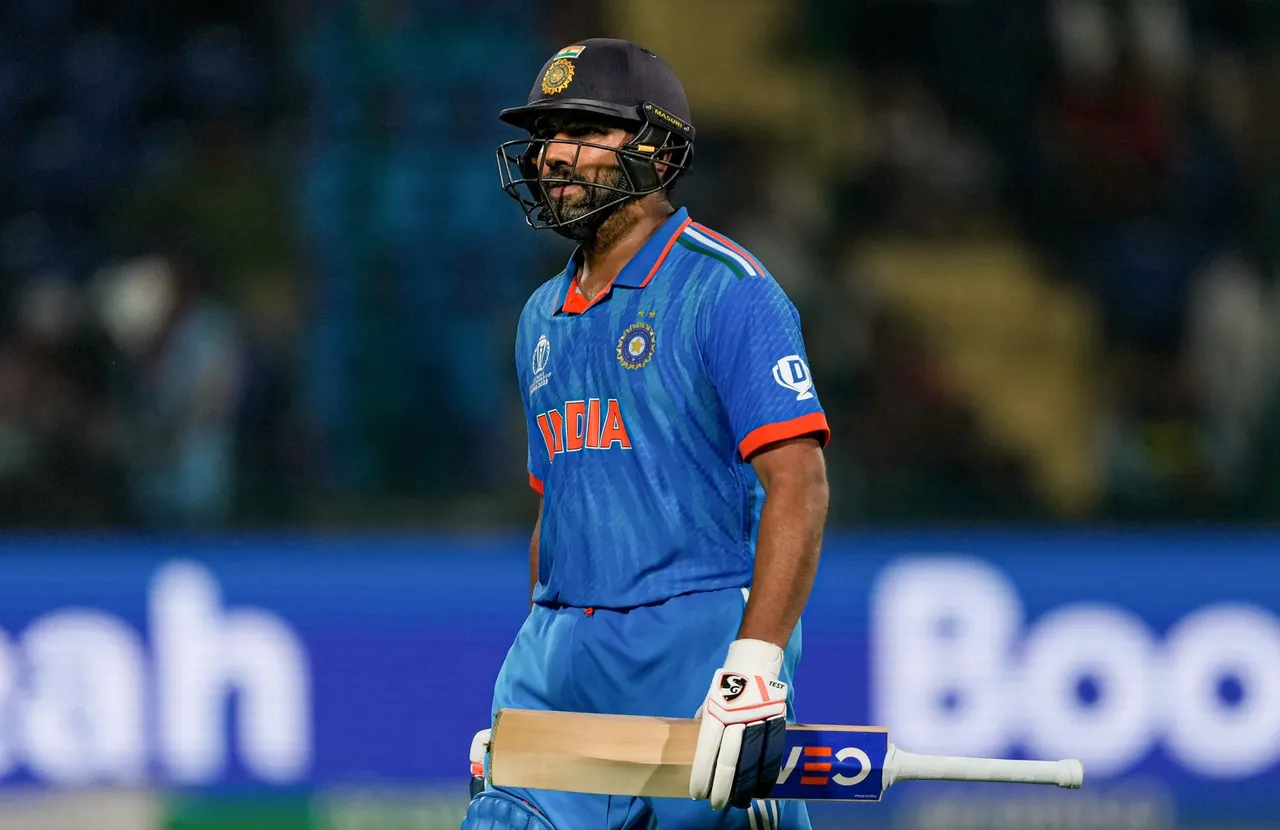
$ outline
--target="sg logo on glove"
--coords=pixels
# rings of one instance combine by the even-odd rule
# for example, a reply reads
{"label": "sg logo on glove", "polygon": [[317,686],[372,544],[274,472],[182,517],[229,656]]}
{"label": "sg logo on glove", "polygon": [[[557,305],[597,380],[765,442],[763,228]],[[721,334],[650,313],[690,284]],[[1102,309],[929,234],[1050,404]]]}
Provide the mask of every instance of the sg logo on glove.
{"label": "sg logo on glove", "polygon": [[733,674],[724,674],[721,679],[720,683],[721,697],[726,703],[734,700],[742,694],[746,687],[747,682],[745,678],[739,675]]}

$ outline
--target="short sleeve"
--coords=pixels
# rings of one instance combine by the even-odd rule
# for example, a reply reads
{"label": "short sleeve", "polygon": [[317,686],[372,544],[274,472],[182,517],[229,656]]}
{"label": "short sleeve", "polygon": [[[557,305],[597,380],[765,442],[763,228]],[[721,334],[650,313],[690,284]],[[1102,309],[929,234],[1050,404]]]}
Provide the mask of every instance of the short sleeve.
{"label": "short sleeve", "polygon": [[768,275],[735,280],[713,301],[704,349],[709,374],[725,409],[740,454],[745,460],[766,444],[813,433],[825,447],[831,432],[814,386],[797,311],[781,287]]}
{"label": "short sleeve", "polygon": [[516,375],[520,387],[519,391],[526,422],[527,440],[526,463],[530,487],[542,496],[544,489],[544,483],[549,465],[548,444],[540,424],[546,425],[546,415],[539,419],[538,414],[532,411],[531,404],[530,379],[526,374],[527,359],[521,359],[522,330],[518,330],[516,341],[517,346],[516,361]]}

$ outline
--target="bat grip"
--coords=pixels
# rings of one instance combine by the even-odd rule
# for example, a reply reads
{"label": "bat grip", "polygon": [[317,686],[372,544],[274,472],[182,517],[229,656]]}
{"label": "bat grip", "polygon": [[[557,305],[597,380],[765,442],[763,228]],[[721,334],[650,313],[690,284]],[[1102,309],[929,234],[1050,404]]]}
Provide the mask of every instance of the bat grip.
{"label": "bat grip", "polygon": [[1078,759],[1051,761],[990,759],[917,754],[903,751],[890,744],[884,767],[885,789],[900,780],[926,780],[1039,784],[1051,784],[1062,788],[1079,789],[1083,782],[1083,766]]}

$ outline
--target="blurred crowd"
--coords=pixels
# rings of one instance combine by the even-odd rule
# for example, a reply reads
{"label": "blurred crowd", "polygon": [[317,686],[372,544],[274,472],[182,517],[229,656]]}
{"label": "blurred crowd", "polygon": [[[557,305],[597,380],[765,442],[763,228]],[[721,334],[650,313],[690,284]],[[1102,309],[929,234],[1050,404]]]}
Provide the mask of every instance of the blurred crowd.
{"label": "blurred crowd", "polygon": [[[887,232],[925,239],[962,238],[992,224],[1008,224],[1031,244],[1053,278],[1085,293],[1100,320],[1095,370],[1102,391],[1095,438],[1100,484],[1090,517],[1105,520],[1267,520],[1279,516],[1280,386],[1277,381],[1280,310],[1275,290],[1280,267],[1280,130],[1275,94],[1280,76],[1280,4],[1247,0],[1052,0],[1026,3],[814,2],[813,31],[825,49],[867,79],[878,142],[868,174],[844,184],[848,211],[834,225],[841,238]],[[969,428],[960,436],[921,413],[922,428],[908,444],[913,455],[924,442],[939,448],[926,467],[964,457],[965,471],[941,476],[1022,514],[1019,498],[1028,491],[1017,458]],[[897,371],[891,397],[899,402],[920,390],[908,379],[922,372]],[[868,375],[885,375],[885,354],[866,357]],[[915,412],[951,409],[947,403],[916,398]],[[897,431],[873,420],[865,439]],[[894,363],[903,357],[900,342],[892,344]]]}
{"label": "blurred crowd", "polygon": [[10,527],[210,527],[254,512],[253,504],[292,495],[271,486],[270,475],[288,464],[289,436],[277,431],[287,419],[287,352],[270,282],[288,281],[292,254],[284,174],[270,157],[274,111],[281,105],[274,23],[255,2],[194,2],[164,6],[129,1],[15,0],[0,7],[0,178],[0,312],[0,523]]}
{"label": "blurred crowd", "polygon": [[[547,53],[606,26],[605,3],[424,0],[203,1],[157,6],[144,0],[10,0],[0,8],[0,526],[206,528],[287,524],[527,521],[530,500],[523,472],[525,440],[511,357],[515,318],[532,287],[563,266],[564,240],[532,233],[498,187],[492,151],[509,135],[494,114],[523,97]],[[978,3],[807,0],[796,50],[860,81],[871,161],[841,181],[822,180],[741,130],[700,127],[697,169],[680,196],[694,213],[784,269],[814,349],[820,393],[839,430],[830,450],[834,522],[1057,519],[1030,484],[1025,458],[982,429],[910,318],[869,300],[840,277],[862,240],[878,236],[957,240],[995,222],[1010,225],[1047,261],[1053,276],[1092,297],[1103,323],[1097,366],[1109,394],[1096,441],[1104,485],[1087,519],[1269,519],[1280,512],[1280,398],[1275,374],[1276,278],[1280,254],[1279,4],[1241,0],[1078,0]]]}

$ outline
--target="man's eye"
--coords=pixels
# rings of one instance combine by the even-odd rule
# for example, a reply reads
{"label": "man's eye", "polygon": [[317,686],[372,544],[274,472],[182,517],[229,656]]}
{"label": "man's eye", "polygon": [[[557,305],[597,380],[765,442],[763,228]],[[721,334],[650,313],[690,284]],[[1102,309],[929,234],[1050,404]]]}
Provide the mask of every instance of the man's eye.
{"label": "man's eye", "polygon": [[579,139],[602,136],[608,133],[608,128],[600,124],[584,123],[552,123],[544,122],[535,127],[534,134],[538,139],[549,140],[553,139],[558,135],[563,135],[572,138]]}

